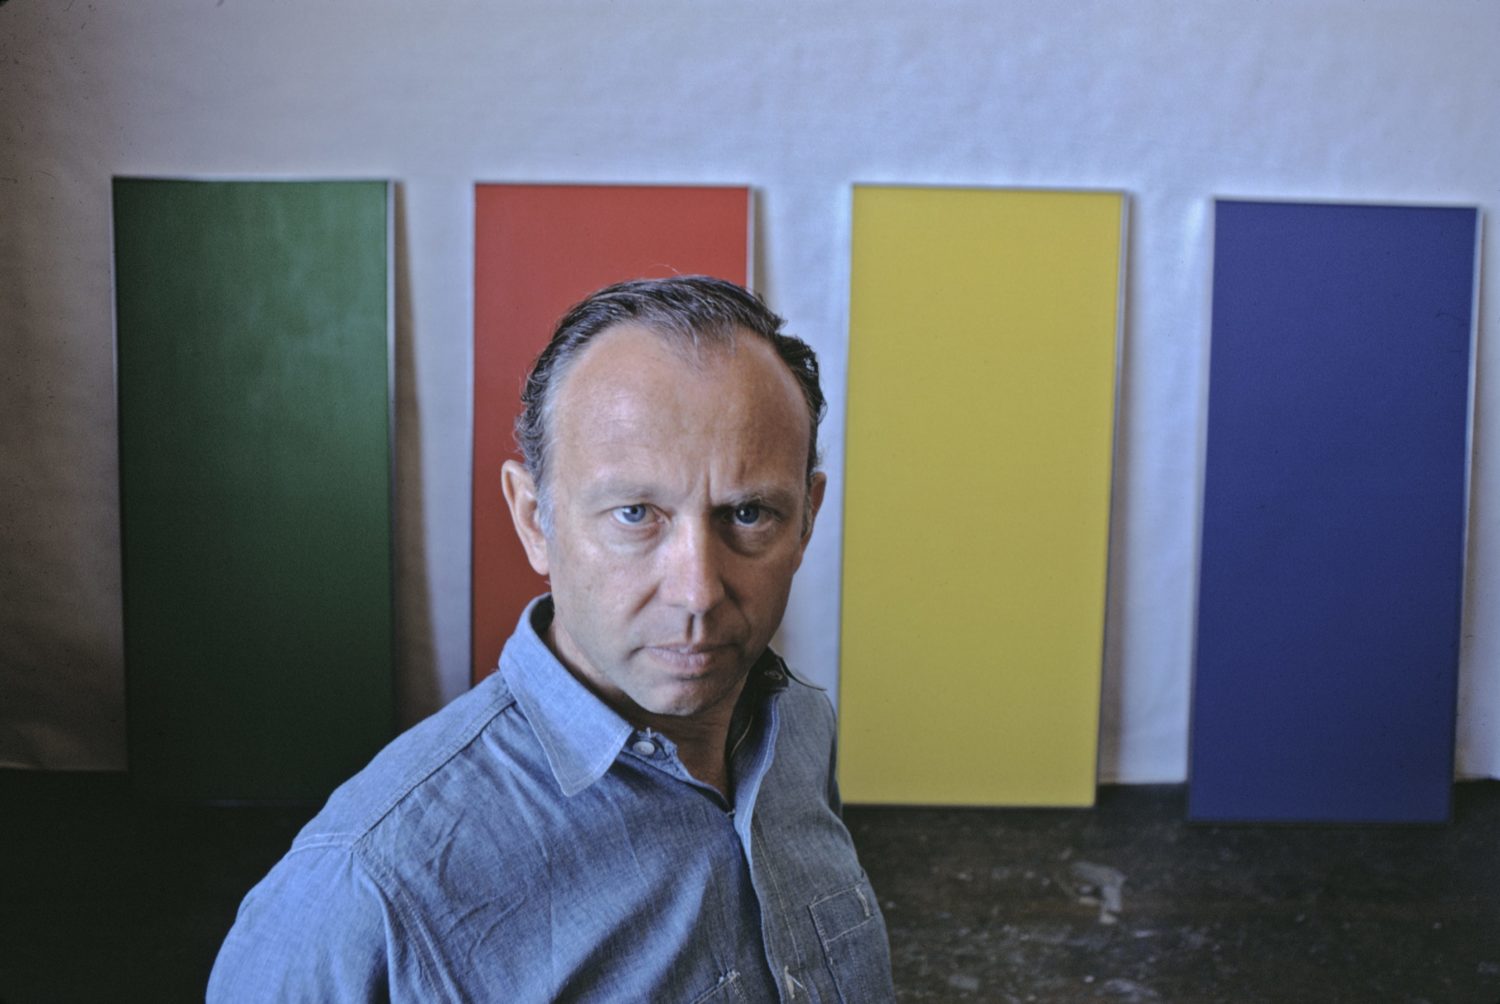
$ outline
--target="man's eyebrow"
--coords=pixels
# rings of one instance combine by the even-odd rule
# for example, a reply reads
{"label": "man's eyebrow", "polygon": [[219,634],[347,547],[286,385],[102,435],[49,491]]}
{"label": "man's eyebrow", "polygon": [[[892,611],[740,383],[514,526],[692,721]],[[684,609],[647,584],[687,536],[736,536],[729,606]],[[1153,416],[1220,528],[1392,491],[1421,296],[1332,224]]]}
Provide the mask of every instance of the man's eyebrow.
{"label": "man's eyebrow", "polygon": [[[712,503],[714,509],[729,509],[752,504],[765,506],[783,512],[791,512],[799,503],[803,496],[802,492],[775,485],[748,485],[735,488]],[[588,506],[606,503],[625,504],[656,501],[659,495],[658,491],[646,483],[624,479],[608,479],[586,486],[579,495]]]}
{"label": "man's eyebrow", "polygon": [[589,504],[607,501],[615,501],[628,504],[639,501],[651,501],[657,493],[643,482],[623,480],[605,480],[591,484],[580,493]]}
{"label": "man's eyebrow", "polygon": [[789,512],[801,499],[802,493],[777,486],[751,486],[731,494],[721,506],[730,508],[753,504],[764,505],[783,512]]}

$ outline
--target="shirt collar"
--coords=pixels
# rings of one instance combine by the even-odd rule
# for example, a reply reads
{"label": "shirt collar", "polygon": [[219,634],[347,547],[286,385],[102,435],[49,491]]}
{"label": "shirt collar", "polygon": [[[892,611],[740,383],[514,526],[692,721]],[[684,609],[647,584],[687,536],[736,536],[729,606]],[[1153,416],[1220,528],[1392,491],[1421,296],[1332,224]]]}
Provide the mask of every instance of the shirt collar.
{"label": "shirt collar", "polygon": [[[594,695],[560,663],[543,638],[553,614],[551,597],[544,594],[530,601],[501,654],[499,670],[519,706],[537,736],[555,778],[564,795],[571,796],[587,788],[609,770],[635,729]],[[789,671],[778,655],[768,649],[754,665],[740,705],[753,707],[786,687]]]}
{"label": "shirt collar", "polygon": [[557,659],[542,637],[552,617],[551,595],[541,595],[529,603],[501,654],[500,671],[544,750],[555,779],[565,795],[572,796],[592,784],[608,770],[632,732],[632,726],[591,693]]}

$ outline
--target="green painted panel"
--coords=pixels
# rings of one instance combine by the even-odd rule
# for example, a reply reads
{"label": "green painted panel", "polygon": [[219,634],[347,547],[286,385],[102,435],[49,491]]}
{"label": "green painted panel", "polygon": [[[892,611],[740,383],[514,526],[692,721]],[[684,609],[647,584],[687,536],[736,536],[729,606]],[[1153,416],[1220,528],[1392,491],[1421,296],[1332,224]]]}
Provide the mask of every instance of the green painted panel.
{"label": "green painted panel", "polygon": [[125,630],[130,768],[139,790],[195,800],[317,799],[365,763],[393,731],[390,439],[388,184],[381,182],[210,182],[116,179],[113,188]]}

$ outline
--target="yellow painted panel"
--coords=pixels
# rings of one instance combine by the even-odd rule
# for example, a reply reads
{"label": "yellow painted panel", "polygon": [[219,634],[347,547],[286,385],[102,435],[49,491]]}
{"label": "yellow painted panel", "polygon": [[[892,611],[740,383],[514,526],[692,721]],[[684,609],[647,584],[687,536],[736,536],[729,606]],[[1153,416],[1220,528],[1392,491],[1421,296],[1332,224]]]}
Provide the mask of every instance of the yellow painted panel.
{"label": "yellow painted panel", "polygon": [[1094,799],[1107,559],[1124,196],[1117,193],[863,187],[854,190],[840,701],[840,785],[849,802],[970,805],[1090,805]]}

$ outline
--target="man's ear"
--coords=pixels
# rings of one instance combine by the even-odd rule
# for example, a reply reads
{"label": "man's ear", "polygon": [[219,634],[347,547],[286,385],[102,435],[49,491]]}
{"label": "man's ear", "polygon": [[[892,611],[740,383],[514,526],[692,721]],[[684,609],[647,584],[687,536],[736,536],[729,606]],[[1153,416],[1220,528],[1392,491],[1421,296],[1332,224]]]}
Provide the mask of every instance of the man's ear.
{"label": "man's ear", "polygon": [[798,562],[800,566],[801,557],[810,541],[816,517],[824,499],[827,483],[826,473],[819,471],[813,474],[810,482],[806,500],[807,509],[802,536],[799,547]]}
{"label": "man's ear", "polygon": [[501,479],[503,493],[508,505],[517,534],[525,550],[531,567],[542,577],[549,575],[547,540],[541,525],[539,500],[534,480],[523,464],[515,460],[507,460],[502,467]]}

